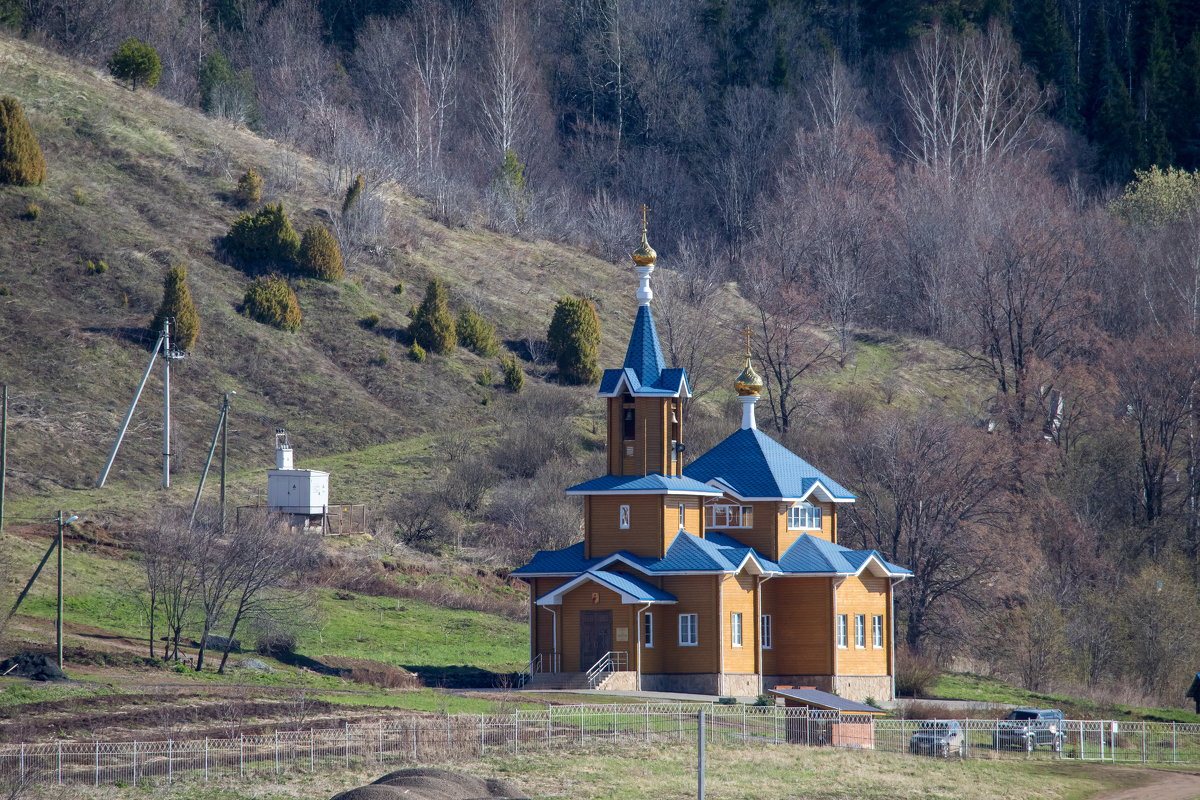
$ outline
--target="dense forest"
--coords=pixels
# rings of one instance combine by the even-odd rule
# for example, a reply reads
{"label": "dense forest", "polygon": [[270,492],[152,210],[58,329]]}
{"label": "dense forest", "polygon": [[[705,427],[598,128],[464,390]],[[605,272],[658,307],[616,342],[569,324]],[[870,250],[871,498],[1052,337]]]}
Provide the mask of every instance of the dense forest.
{"label": "dense forest", "polygon": [[[756,309],[756,351],[769,381],[761,420],[777,437],[853,488],[860,499],[843,528],[844,543],[876,548],[915,572],[901,587],[901,634],[913,654],[990,665],[1036,688],[1067,686],[1179,702],[1200,655],[1191,627],[1200,609],[1200,182],[1192,171],[1200,166],[1200,5],[1184,0],[829,0],[574,0],[415,0],[209,0],[0,0],[0,20],[72,56],[99,65],[129,36],[152,43],[164,65],[157,92],[306,149],[330,164],[331,193],[363,173],[368,188],[391,182],[424,199],[441,222],[568,242],[616,259],[627,251],[637,206],[651,206],[654,243],[669,269],[658,311],[671,360],[692,371],[697,398],[718,399],[730,376],[714,368],[711,294],[731,280]],[[933,339],[957,355],[945,369],[987,389],[902,402],[888,392],[814,378],[847,371],[871,336]],[[527,507],[558,487],[546,482],[461,508],[493,542],[559,546],[577,534],[576,512],[556,499],[542,512]],[[729,431],[725,411],[698,404],[689,412],[695,453]],[[483,497],[496,481],[465,466],[428,496]],[[425,538],[437,538],[439,512],[428,506],[403,513]]]}

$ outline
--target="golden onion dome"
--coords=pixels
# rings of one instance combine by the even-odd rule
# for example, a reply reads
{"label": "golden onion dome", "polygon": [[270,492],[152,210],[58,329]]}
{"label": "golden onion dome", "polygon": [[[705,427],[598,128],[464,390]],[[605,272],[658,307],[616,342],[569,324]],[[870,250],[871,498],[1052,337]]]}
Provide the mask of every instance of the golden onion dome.
{"label": "golden onion dome", "polygon": [[740,396],[756,396],[760,394],[763,388],[763,382],[761,378],[754,369],[751,363],[751,359],[747,355],[745,367],[736,379],[734,385],[735,389]]}
{"label": "golden onion dome", "polygon": [[642,209],[643,215],[643,223],[641,245],[630,255],[635,264],[639,266],[654,266],[657,256],[656,251],[648,244],[647,233],[648,228],[647,221],[647,213],[649,210],[647,206],[643,205]]}

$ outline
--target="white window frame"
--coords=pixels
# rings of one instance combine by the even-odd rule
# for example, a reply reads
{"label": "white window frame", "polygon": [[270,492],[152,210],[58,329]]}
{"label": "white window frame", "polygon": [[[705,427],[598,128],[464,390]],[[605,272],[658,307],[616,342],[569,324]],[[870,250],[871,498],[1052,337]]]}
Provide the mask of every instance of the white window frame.
{"label": "white window frame", "polygon": [[866,614],[855,614],[855,648],[862,649],[866,647],[866,635],[865,624]]}
{"label": "white window frame", "polygon": [[837,614],[836,625],[837,647],[844,650],[847,646],[847,638],[848,634],[847,627],[848,622],[846,614]]}
{"label": "white window frame", "polygon": [[630,528],[631,513],[630,512],[630,505],[619,505],[618,524],[619,529],[626,530]]}
{"label": "white window frame", "polygon": [[694,613],[690,614],[680,614],[678,620],[679,646],[698,646],[698,615]]}
{"label": "white window frame", "polygon": [[743,616],[741,612],[731,612],[731,641],[732,647],[739,648],[743,647],[744,642],[743,631]]}
{"label": "white window frame", "polygon": [[679,530],[686,530],[686,504],[681,502],[678,506],[679,516]]}
{"label": "white window frame", "polygon": [[[753,527],[753,506],[723,503],[705,505],[705,528],[722,529],[745,529]],[[718,510],[723,514],[724,522],[717,522],[717,514]]]}
{"label": "white window frame", "polygon": [[872,632],[873,648],[880,649],[883,647],[884,634],[883,629],[883,614],[872,615]]}
{"label": "white window frame", "polygon": [[649,649],[654,647],[654,636],[653,613],[648,611],[644,613],[643,626],[643,646]]}
{"label": "white window frame", "polygon": [[762,649],[772,649],[773,643],[772,618],[769,614],[760,616],[760,633]]}
{"label": "white window frame", "polygon": [[789,530],[822,530],[822,508],[807,501],[802,501],[789,507],[787,525]]}

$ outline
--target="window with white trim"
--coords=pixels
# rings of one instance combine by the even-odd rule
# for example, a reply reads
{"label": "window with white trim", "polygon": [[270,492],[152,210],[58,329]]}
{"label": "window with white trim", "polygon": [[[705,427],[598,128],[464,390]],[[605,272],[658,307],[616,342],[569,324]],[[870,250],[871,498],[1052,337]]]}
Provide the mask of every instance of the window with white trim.
{"label": "window with white trim", "polygon": [[753,526],[753,510],[751,506],[724,504],[711,504],[705,506],[706,516],[706,527],[715,528],[749,528]]}
{"label": "window with white trim", "polygon": [[788,513],[788,529],[793,530],[818,530],[822,528],[821,508],[805,501],[789,506]]}
{"label": "window with white trim", "polygon": [[843,614],[839,614],[836,619],[837,625],[837,647],[842,648],[847,648],[847,615]]}
{"label": "window with white trim", "polygon": [[741,612],[733,612],[731,615],[731,642],[733,647],[743,647],[743,623],[742,625],[743,616]]}
{"label": "window with white trim", "polygon": [[645,612],[643,618],[643,643],[646,648],[653,648],[654,644],[653,629],[653,616],[652,612]]}
{"label": "window with white trim", "polygon": [[855,648],[865,648],[866,635],[865,630],[865,615],[858,613],[855,617]]}
{"label": "window with white trim", "polygon": [[679,521],[679,529],[683,531],[686,527],[686,506],[683,502],[678,505]]}
{"label": "window with white trim", "polygon": [[883,647],[884,634],[883,631],[883,615],[873,615],[872,620],[872,635],[873,647],[878,649]]}
{"label": "window with white trim", "polygon": [[760,617],[761,641],[763,649],[772,649],[772,619],[771,615],[764,615]]}
{"label": "window with white trim", "polygon": [[682,646],[696,646],[698,643],[698,614],[679,614],[679,644]]}
{"label": "window with white trim", "polygon": [[630,529],[630,505],[621,505],[619,508],[619,529]]}

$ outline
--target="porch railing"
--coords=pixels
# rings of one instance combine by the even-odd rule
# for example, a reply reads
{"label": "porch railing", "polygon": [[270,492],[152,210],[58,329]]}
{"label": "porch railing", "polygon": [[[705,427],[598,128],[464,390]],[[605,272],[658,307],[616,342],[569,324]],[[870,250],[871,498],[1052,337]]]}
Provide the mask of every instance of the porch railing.
{"label": "porch railing", "polygon": [[587,680],[590,688],[594,689],[599,685],[613,672],[624,671],[628,670],[628,657],[626,651],[609,651],[602,656],[586,673]]}

